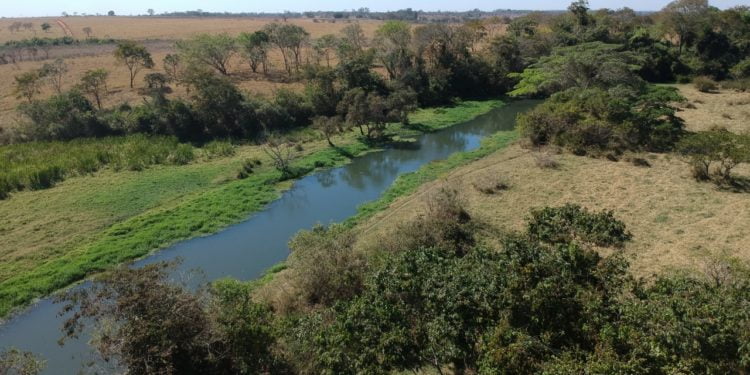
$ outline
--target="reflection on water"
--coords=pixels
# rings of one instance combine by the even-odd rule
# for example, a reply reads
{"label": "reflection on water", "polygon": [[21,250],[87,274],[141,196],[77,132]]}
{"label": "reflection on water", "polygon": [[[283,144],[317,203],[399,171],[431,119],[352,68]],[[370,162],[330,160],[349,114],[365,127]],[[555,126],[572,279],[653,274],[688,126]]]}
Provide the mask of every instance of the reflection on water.
{"label": "reflection on water", "polygon": [[[482,138],[497,131],[512,129],[517,113],[528,109],[536,103],[529,101],[510,104],[471,121],[434,133],[423,135],[418,139],[419,147],[402,147],[388,149],[382,152],[370,153],[355,159],[348,165],[307,176],[294,183],[293,187],[261,212],[255,214],[245,221],[216,234],[183,242],[136,263],[135,266],[181,257],[183,261],[177,273],[199,268],[208,281],[224,277],[252,279],[261,275],[263,271],[286,258],[288,254],[287,242],[292,235],[301,229],[309,228],[318,223],[339,222],[355,214],[357,206],[377,198],[401,174],[413,171],[428,162],[445,158],[453,153],[477,148]],[[5,324],[0,330],[0,347],[12,346],[34,352],[47,360],[46,374],[74,374],[89,357],[85,338],[68,342],[63,348],[55,344],[60,335],[61,318],[57,317],[58,307],[46,299]]]}

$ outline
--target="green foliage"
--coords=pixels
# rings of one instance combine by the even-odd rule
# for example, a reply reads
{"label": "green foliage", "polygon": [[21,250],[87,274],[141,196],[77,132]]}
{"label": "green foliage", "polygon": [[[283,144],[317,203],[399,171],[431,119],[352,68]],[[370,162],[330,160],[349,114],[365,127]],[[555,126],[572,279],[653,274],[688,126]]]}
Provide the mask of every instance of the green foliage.
{"label": "green foliage", "polygon": [[554,144],[565,147],[576,153],[633,150],[647,150],[656,151],[670,149],[682,133],[683,126],[682,121],[675,115],[676,109],[672,104],[683,99],[675,89],[661,86],[648,86],[636,91],[621,86],[617,86],[606,90],[597,88],[587,89],[571,89],[554,95],[544,103],[533,110],[519,116],[518,126],[523,136],[527,137],[534,145]]}
{"label": "green foliage", "polygon": [[35,96],[41,92],[44,77],[41,70],[33,70],[14,77],[15,83],[14,91],[19,99],[25,99],[29,102],[32,102]]}
{"label": "green foliage", "polygon": [[[682,139],[677,146],[678,152],[689,159],[692,169],[693,176],[699,181],[708,180],[715,176],[717,182],[732,182],[731,170],[738,164],[750,162],[750,136],[744,135],[738,135],[725,130],[716,130],[691,134]],[[711,168],[716,163],[716,168]]]}
{"label": "green foliage", "polygon": [[544,57],[521,73],[511,73],[510,77],[520,79],[513,91],[508,93],[512,96],[524,96],[547,95],[573,88],[585,88],[598,87],[604,89],[620,85],[635,88],[640,87],[643,83],[637,72],[641,68],[635,55],[630,52],[625,51],[623,45],[608,44],[597,42],[593,42],[569,47],[560,47],[553,49],[552,54]]}
{"label": "green foliage", "polygon": [[103,136],[112,131],[93,113],[94,109],[88,99],[84,97],[80,91],[74,90],[55,95],[45,100],[38,100],[22,104],[18,108],[19,112],[31,122],[22,124],[20,133],[23,137],[34,140],[69,140],[81,137]]}
{"label": "green foliage", "polygon": [[597,213],[592,213],[578,205],[567,204],[561,207],[545,207],[541,209],[532,210],[527,229],[529,235],[539,241],[554,244],[575,242],[592,244],[598,246],[610,246],[621,247],[633,237],[626,231],[624,223],[616,219],[612,211],[605,211]]}
{"label": "green foliage", "polygon": [[262,65],[264,74],[267,72],[267,58],[270,40],[268,34],[263,31],[258,31],[251,33],[241,33],[238,37],[237,41],[244,57],[247,58],[253,72],[257,71],[258,66]]}
{"label": "green foliage", "polygon": [[151,69],[155,65],[151,56],[145,46],[132,41],[120,41],[114,52],[114,56],[116,60],[124,64],[128,68],[130,75],[130,87],[133,89],[135,77],[142,68]]}
{"label": "green foliage", "polygon": [[192,64],[209,66],[218,72],[223,75],[228,75],[229,63],[232,56],[236,53],[237,47],[234,39],[226,33],[213,35],[209,34],[201,34],[187,40],[176,42],[175,46],[181,57],[189,63]]}
{"label": "green foliage", "polygon": [[746,79],[750,78],[750,58],[746,58],[735,65],[730,71],[733,78],[738,79]]}
{"label": "green foliage", "polygon": [[77,88],[82,92],[91,96],[96,103],[99,110],[102,110],[102,101],[108,93],[107,81],[109,74],[105,69],[97,69],[93,70],[89,70],[84,73]]}

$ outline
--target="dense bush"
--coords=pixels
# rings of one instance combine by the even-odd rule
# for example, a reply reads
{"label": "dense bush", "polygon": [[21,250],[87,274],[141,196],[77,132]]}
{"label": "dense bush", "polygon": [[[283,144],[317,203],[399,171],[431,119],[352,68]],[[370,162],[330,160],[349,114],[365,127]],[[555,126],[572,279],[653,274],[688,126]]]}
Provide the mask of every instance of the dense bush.
{"label": "dense bush", "polygon": [[79,92],[74,90],[57,95],[54,95],[48,99],[24,103],[19,106],[19,111],[31,121],[22,128],[22,136],[36,140],[68,140],[76,138],[107,135],[112,133],[112,129],[94,113],[93,105]]}
{"label": "dense bush", "polygon": [[548,100],[534,109],[519,116],[518,123],[521,133],[535,145],[545,145],[550,144],[564,147],[576,153],[599,152],[610,150],[618,152],[625,150],[645,150],[656,151],[670,149],[682,133],[683,123],[675,114],[673,103],[682,99],[675,89],[649,85],[642,89],[634,90],[621,86],[613,87],[607,90],[597,88],[585,89],[571,89],[555,94]]}
{"label": "dense bush", "polygon": [[625,230],[625,224],[615,218],[613,212],[607,211],[596,213],[592,213],[578,205],[567,204],[563,206],[554,208],[548,207],[531,211],[531,217],[528,222],[527,231],[531,237],[539,241],[553,244],[577,242],[588,243],[600,246],[621,246],[633,236]]}

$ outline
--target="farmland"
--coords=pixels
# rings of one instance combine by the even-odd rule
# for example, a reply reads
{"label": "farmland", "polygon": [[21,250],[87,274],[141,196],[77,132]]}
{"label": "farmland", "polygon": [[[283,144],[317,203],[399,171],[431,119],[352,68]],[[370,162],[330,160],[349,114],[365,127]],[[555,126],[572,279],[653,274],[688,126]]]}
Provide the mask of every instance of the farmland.
{"label": "farmland", "polygon": [[[274,18],[207,18],[111,17],[62,17],[72,32],[75,39],[87,39],[82,29],[89,26],[92,30],[91,37],[120,40],[134,40],[143,42],[152,54],[156,65],[153,71],[163,71],[162,61],[167,54],[174,53],[174,42],[203,33],[226,33],[235,36],[242,32],[253,32],[261,29],[269,23],[274,22]],[[140,79],[135,90],[129,88],[128,70],[113,57],[114,44],[100,45],[82,45],[54,47],[49,51],[50,59],[41,59],[43,55],[40,51],[39,61],[23,61],[16,64],[0,65],[0,76],[12,77],[39,67],[55,58],[64,58],[69,69],[63,83],[65,90],[77,84],[85,71],[104,67],[109,73],[109,92],[103,105],[108,106],[124,103],[137,103],[142,100],[136,88],[144,86]],[[233,81],[241,88],[253,93],[270,94],[282,87],[300,91],[302,84],[295,82],[289,82],[284,75],[281,54],[273,50],[269,57],[270,75],[253,74],[243,58],[236,56],[229,62]],[[65,32],[56,22],[57,18],[22,19],[24,23],[31,22],[34,26],[33,30],[8,31],[8,27],[20,19],[0,19],[0,43],[42,37],[57,38],[66,36]],[[13,128],[19,120],[14,108],[22,101],[13,94],[13,79],[0,81],[0,128]],[[316,22],[310,19],[292,19],[287,22],[304,27],[313,39],[326,34],[336,34],[352,22],[327,20]],[[362,20],[357,22],[361,25],[366,37],[370,39],[382,21]],[[53,27],[47,34],[40,30],[39,25],[46,22]],[[175,96],[182,96],[186,94],[184,87],[173,87]],[[40,96],[49,96],[53,91],[46,87]],[[309,59],[312,52],[306,50]]]}

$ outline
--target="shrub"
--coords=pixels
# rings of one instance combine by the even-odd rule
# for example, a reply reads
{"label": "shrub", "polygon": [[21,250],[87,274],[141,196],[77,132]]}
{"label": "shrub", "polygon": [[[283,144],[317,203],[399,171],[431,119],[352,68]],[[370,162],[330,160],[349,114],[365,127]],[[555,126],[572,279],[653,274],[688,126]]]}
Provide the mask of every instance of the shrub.
{"label": "shrub", "polygon": [[533,238],[540,241],[550,243],[568,243],[575,240],[593,244],[599,246],[613,246],[620,247],[633,236],[626,230],[624,223],[616,219],[611,211],[605,211],[597,213],[592,213],[578,205],[566,204],[565,206],[554,208],[547,207],[536,210],[532,210],[531,215],[527,228],[528,234]]}
{"label": "shrub", "polygon": [[344,226],[334,225],[327,227],[319,225],[308,231],[301,231],[293,237],[289,244],[291,251],[288,261],[288,268],[293,275],[294,289],[298,294],[302,306],[312,306],[320,304],[330,306],[338,300],[346,300],[359,293],[362,286],[362,276],[367,264],[361,255],[353,250],[355,239],[354,233]]}
{"label": "shrub", "polygon": [[730,72],[733,77],[737,80],[750,78],[750,57],[741,61],[731,68]]}
{"label": "shrub", "polygon": [[208,158],[221,157],[225,157],[234,155],[236,151],[235,147],[232,143],[228,141],[224,141],[214,140],[203,146],[202,149],[204,153]]}
{"label": "shrub", "polygon": [[700,76],[693,79],[693,84],[696,89],[701,92],[708,93],[715,92],[718,88],[717,83],[710,78],[705,76]]}
{"label": "shrub", "polygon": [[473,187],[477,190],[485,194],[494,194],[509,188],[508,184],[506,183],[500,178],[496,176],[488,175],[484,175],[473,182]]}
{"label": "shrub", "polygon": [[564,147],[577,154],[583,154],[591,152],[604,154],[608,151],[640,150],[659,151],[670,149],[683,132],[683,121],[676,117],[674,103],[684,99],[672,88],[651,85],[636,91],[623,87],[615,87],[605,90],[596,88],[588,89],[572,89],[555,94],[545,102],[532,110],[520,115],[517,122],[521,132],[534,146],[555,145]]}
{"label": "shrub", "polygon": [[254,169],[253,169],[256,164],[251,160],[247,159],[243,163],[237,175],[238,180],[239,179],[243,179],[248,178],[250,174],[254,173]]}
{"label": "shrub", "polygon": [[[725,130],[714,130],[689,135],[682,139],[677,147],[678,152],[683,156],[687,157],[691,166],[693,175],[698,181],[705,181],[714,177],[717,182],[732,182],[731,170],[738,164],[750,162],[750,135],[738,135]],[[712,170],[711,166],[715,163],[719,164]]]}
{"label": "shrub", "polygon": [[551,154],[544,152],[539,152],[534,156],[535,160],[535,165],[540,168],[545,169],[560,169],[560,164]]}

